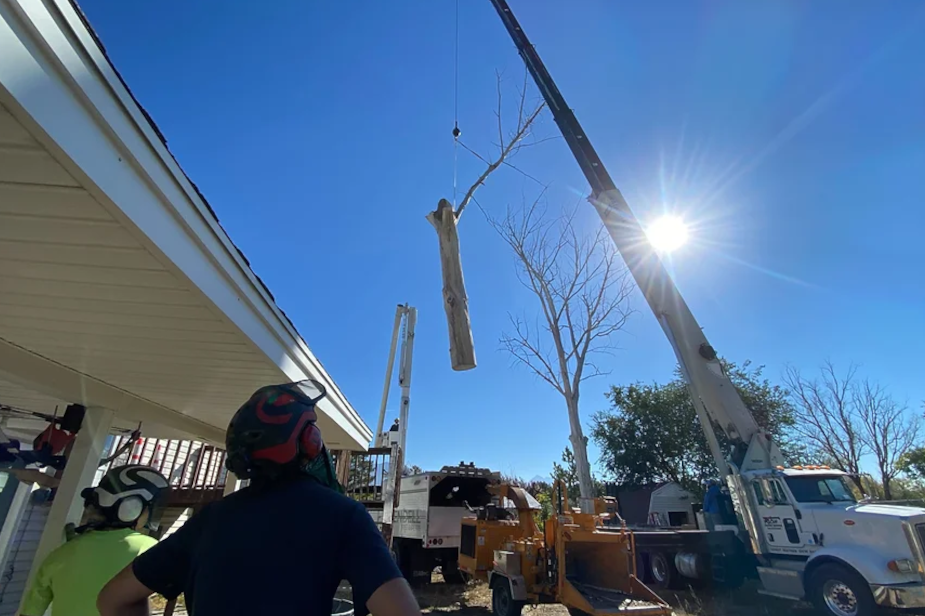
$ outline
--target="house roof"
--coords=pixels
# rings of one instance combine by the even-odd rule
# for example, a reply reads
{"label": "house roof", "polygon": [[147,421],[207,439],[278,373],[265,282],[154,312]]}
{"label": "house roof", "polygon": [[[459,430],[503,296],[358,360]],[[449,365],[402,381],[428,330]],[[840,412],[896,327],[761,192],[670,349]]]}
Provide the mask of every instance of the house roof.
{"label": "house roof", "polygon": [[49,0],[39,3],[15,0],[16,10],[3,14],[0,107],[0,242],[5,298],[0,310],[0,376],[12,386],[32,387],[47,397],[111,409],[170,427],[220,441],[231,413],[255,387],[269,382],[315,378],[324,382],[329,396],[318,405],[326,436],[342,435],[344,448],[364,448],[372,434],[221,224],[212,206],[179,165],[164,136],[113,65],[103,44],[74,0]]}

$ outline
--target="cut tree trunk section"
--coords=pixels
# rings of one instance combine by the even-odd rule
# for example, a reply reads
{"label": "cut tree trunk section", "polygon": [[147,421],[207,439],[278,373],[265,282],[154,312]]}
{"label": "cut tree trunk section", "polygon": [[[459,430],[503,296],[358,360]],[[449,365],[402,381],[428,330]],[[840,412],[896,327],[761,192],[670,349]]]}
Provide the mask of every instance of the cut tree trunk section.
{"label": "cut tree trunk section", "polygon": [[447,320],[450,345],[450,352],[452,368],[458,371],[470,370],[476,367],[476,361],[468,307],[468,301],[463,276],[457,227],[457,219],[452,206],[446,199],[440,199],[436,210],[427,215],[427,219],[434,227],[438,236],[443,283],[444,304]]}

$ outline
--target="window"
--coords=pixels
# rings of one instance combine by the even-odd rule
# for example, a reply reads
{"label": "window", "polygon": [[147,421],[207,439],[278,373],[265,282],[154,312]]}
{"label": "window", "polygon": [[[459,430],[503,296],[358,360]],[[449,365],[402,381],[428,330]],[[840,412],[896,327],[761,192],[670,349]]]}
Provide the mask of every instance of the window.
{"label": "window", "polygon": [[790,476],[785,478],[791,491],[798,502],[857,502],[844,476]]}
{"label": "window", "polygon": [[760,480],[757,480],[752,483],[752,485],[758,505],[764,506],[767,504],[765,500]]}
{"label": "window", "polygon": [[789,501],[783,488],[779,481],[775,480],[769,480],[773,502],[778,505],[789,504]]}

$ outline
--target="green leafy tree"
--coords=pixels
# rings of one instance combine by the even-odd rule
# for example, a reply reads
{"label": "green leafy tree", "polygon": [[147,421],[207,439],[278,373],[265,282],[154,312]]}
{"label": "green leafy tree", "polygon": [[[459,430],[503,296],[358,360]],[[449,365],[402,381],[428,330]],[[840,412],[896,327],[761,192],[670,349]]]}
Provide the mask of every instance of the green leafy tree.
{"label": "green leafy tree", "polygon": [[[702,495],[704,480],[719,476],[685,383],[679,375],[667,384],[651,384],[637,383],[626,386],[614,386],[607,395],[612,405],[611,409],[598,413],[594,419],[592,435],[601,450],[601,461],[608,474],[620,485],[640,485],[668,481],[677,482],[693,494]],[[793,420],[793,410],[788,400],[786,391],[762,377],[762,366],[752,366],[749,361],[740,365],[724,361],[724,366],[732,381],[759,424],[775,437],[785,457],[798,455],[799,447],[789,438]],[[721,445],[725,445],[723,432],[716,431]]]}
{"label": "green leafy tree", "polygon": [[[554,462],[552,474],[553,484],[551,488],[552,501],[556,502],[555,486],[561,480],[566,486],[569,505],[573,507],[579,506],[580,486],[577,463],[571,448],[566,447],[562,453],[561,464]],[[592,475],[592,498],[604,495],[604,484]]]}
{"label": "green leafy tree", "polygon": [[412,466],[405,465],[403,472],[403,475],[406,476],[417,475],[423,473],[423,471],[421,467],[417,465],[410,465]]}
{"label": "green leafy tree", "polygon": [[552,502],[552,490],[550,487],[547,491],[534,495],[541,506],[541,510],[535,514],[537,524],[541,527],[551,516],[553,511]]}
{"label": "green leafy tree", "polygon": [[889,501],[901,501],[911,505],[922,506],[925,502],[925,482],[919,479],[904,477],[897,477],[892,479],[890,487],[891,492],[888,497],[883,485],[877,478],[864,472],[860,477],[862,489],[860,494],[854,494],[859,498],[869,496],[876,500],[883,499]]}
{"label": "green leafy tree", "polygon": [[537,480],[533,480],[527,481],[522,478],[515,475],[509,475],[501,474],[501,483],[507,483],[513,486],[522,488],[532,496],[540,503],[541,509],[534,514],[535,520],[539,528],[552,515],[552,498],[553,488],[551,484],[545,481]]}
{"label": "green leafy tree", "polygon": [[913,479],[925,481],[925,447],[918,447],[907,452],[902,456],[897,464],[898,469]]}

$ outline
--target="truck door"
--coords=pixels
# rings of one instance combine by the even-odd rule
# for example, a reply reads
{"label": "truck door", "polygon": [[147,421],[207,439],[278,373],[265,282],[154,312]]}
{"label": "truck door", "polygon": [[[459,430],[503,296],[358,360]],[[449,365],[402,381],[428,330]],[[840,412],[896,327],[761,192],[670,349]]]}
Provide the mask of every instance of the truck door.
{"label": "truck door", "polygon": [[[770,552],[784,554],[808,554],[815,543],[811,529],[804,529],[801,515],[790,500],[784,487],[777,478],[761,478],[753,481],[753,486],[758,504],[761,528]],[[805,522],[812,525],[811,515]]]}

